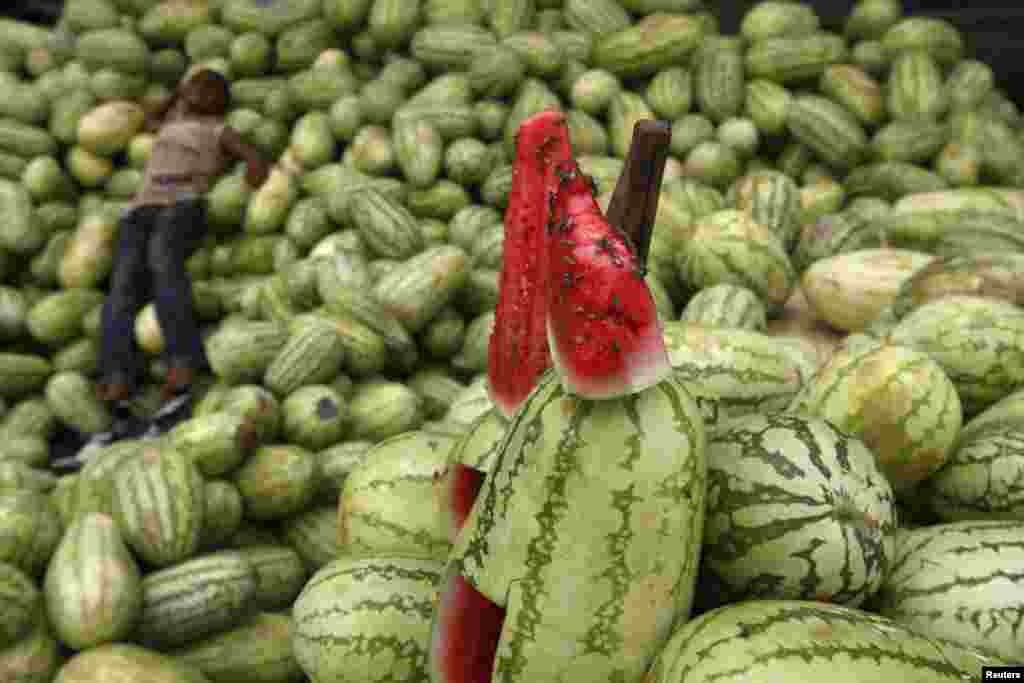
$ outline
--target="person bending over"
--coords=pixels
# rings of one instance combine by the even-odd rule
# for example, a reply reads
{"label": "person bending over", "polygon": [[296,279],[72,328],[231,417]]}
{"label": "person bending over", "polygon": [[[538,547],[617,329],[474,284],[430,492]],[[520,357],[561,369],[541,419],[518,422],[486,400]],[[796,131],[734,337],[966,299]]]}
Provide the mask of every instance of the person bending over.
{"label": "person bending over", "polygon": [[166,381],[160,397],[167,402],[188,394],[197,373],[208,366],[193,305],[191,284],[185,262],[201,243],[207,231],[205,194],[233,160],[244,160],[246,167],[245,179],[252,189],[261,186],[269,174],[269,166],[254,147],[244,142],[238,132],[223,123],[230,102],[229,84],[220,73],[203,69],[184,79],[171,99],[155,115],[154,121],[164,120],[158,128],[140,189],[122,216],[109,289],[102,311],[98,397],[124,415],[126,402],[136,393],[145,362],[135,343],[134,321],[142,306],[151,298],[165,342]]}

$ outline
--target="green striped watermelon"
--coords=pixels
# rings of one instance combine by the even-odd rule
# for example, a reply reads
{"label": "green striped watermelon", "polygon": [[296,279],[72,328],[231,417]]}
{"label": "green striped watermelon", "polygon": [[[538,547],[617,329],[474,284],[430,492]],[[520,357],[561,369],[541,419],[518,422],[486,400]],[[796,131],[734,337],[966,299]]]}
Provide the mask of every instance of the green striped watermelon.
{"label": "green striped watermelon", "polygon": [[892,342],[905,345],[927,354],[940,364],[953,382],[968,414],[975,414],[1024,385],[1024,309],[1012,303],[973,296],[951,296],[922,305],[904,317],[888,336]]}
{"label": "green striped watermelon", "polygon": [[824,680],[833,683],[864,683],[868,681],[898,681],[902,683],[960,683],[979,680],[981,665],[1005,665],[1003,661],[962,646],[925,637],[886,618],[848,607],[808,601],[762,600],[729,605],[704,614],[677,629],[653,665],[645,683],[707,683],[727,681],[807,681]]}
{"label": "green striped watermelon", "polygon": [[73,518],[91,512],[97,512],[114,516],[114,475],[122,465],[144,452],[140,440],[122,440],[97,449],[89,458],[77,476],[73,491],[69,496],[66,524],[70,524]]}
{"label": "green striped watermelon", "polygon": [[785,409],[818,368],[817,352],[812,346],[797,339],[771,337],[761,333],[744,330],[711,327],[680,322],[665,322],[664,333],[668,353],[676,376],[696,398],[717,402],[721,418],[736,417],[753,413],[776,412]]}
{"label": "green striped watermelon", "polygon": [[[691,609],[704,513],[705,476],[703,419],[689,392],[673,377],[636,394],[603,401],[589,401],[566,394],[555,372],[548,371],[515,416],[481,492],[450,555],[449,580],[435,622],[431,669],[436,680],[462,680],[453,669],[464,665],[457,653],[484,623],[476,613],[462,614],[467,602],[483,599],[507,613],[495,653],[493,681],[564,680],[639,681],[678,617],[684,619]],[[460,582],[467,582],[474,594],[466,595]]]}
{"label": "green striped watermelon", "polygon": [[272,443],[278,436],[281,430],[283,421],[282,406],[275,396],[269,390],[257,385],[242,385],[234,387],[226,392],[222,405],[216,409],[238,414],[247,418],[255,424],[257,429],[256,440],[260,443]]}
{"label": "green striped watermelon", "polygon": [[928,266],[935,259],[931,255],[903,249],[887,248],[872,248],[843,253],[818,260],[805,271],[801,278],[801,290],[815,315],[839,331],[853,333],[862,331],[875,320],[884,308],[890,305],[903,283],[917,271]]}
{"label": "green striped watermelon", "polygon": [[961,432],[961,436],[964,441],[972,438],[977,434],[995,428],[1024,422],[1024,387],[1002,399],[980,414],[975,416],[966,424]]}
{"label": "green striped watermelon", "polygon": [[684,322],[715,327],[736,328],[760,332],[764,332],[767,325],[767,311],[763,302],[755,292],[745,287],[724,283],[700,290],[688,302],[679,319]]}
{"label": "green striped watermelon", "polygon": [[186,455],[199,469],[205,477],[221,476],[236,468],[257,444],[258,429],[255,423],[242,414],[225,411],[195,416],[177,425],[169,434],[169,443],[176,450]]}
{"label": "green striped watermelon", "polygon": [[340,442],[343,438],[346,427],[347,414],[345,400],[330,386],[310,385],[299,388],[286,397],[282,404],[284,437],[288,442],[316,452],[323,450]]}
{"label": "green striped watermelon", "polygon": [[281,545],[256,545],[237,549],[254,569],[256,576],[256,587],[252,607],[261,611],[285,610],[291,606],[305,584],[308,574],[302,558],[295,549]]}
{"label": "green striped watermelon", "polygon": [[1024,520],[1024,485],[1021,475],[1024,470],[1024,389],[1005,398],[968,422],[962,430],[955,448],[946,464],[927,480],[920,493],[931,509],[940,518],[947,521],[978,519],[1011,519]]}
{"label": "green striped watermelon", "polygon": [[176,647],[226,630],[240,623],[248,613],[258,584],[255,569],[239,551],[224,550],[198,557],[146,575],[142,581],[143,607],[135,636],[138,641],[156,649]]}
{"label": "green striped watermelon", "polygon": [[157,567],[165,567],[189,558],[198,550],[204,524],[205,504],[205,490],[203,478],[197,466],[183,455],[164,446],[156,445],[146,447],[143,452],[119,468],[114,475],[114,516],[127,544],[146,562]]}
{"label": "green striped watermelon", "polygon": [[801,273],[818,260],[861,249],[879,247],[882,243],[879,231],[874,227],[876,222],[869,217],[852,211],[824,215],[812,222],[805,223],[792,256],[795,268]]}
{"label": "green striped watermelon", "polygon": [[893,301],[894,313],[901,318],[921,305],[951,295],[968,295],[1013,302],[1021,301],[1024,294],[1024,254],[1009,252],[990,252],[962,254],[941,259],[915,274],[904,283]]}
{"label": "green striped watermelon", "polygon": [[315,572],[337,557],[341,550],[338,521],[339,515],[337,503],[317,507],[285,520],[281,526],[283,540],[298,552],[309,573]]}
{"label": "green striped watermelon", "polygon": [[211,479],[204,482],[204,524],[201,535],[200,550],[206,550],[220,547],[237,532],[243,521],[243,502],[236,486],[229,481],[221,479]]}
{"label": "green striped watermelon", "polygon": [[896,536],[896,551],[887,577],[876,597],[877,611],[927,636],[942,638],[978,647],[1013,662],[1024,662],[1024,635],[1020,630],[1020,615],[1024,610],[1024,522],[989,520],[956,522],[900,531]]}
{"label": "green striped watermelon", "polygon": [[293,650],[296,661],[308,677],[314,681],[348,681],[364,683],[427,682],[427,653],[430,637],[430,625],[442,564],[436,561],[420,558],[341,558],[324,567],[311,578],[296,601],[293,610]]}
{"label": "green striped watermelon", "polygon": [[789,298],[796,283],[796,275],[781,239],[766,227],[757,222],[747,213],[731,208],[712,213],[697,223],[692,236],[676,254],[676,264],[682,277],[691,287],[702,288],[724,283],[728,283],[746,287],[756,292],[772,312],[780,309]]}
{"label": "green striped watermelon", "polygon": [[851,336],[795,398],[790,410],[824,418],[842,430],[855,435],[871,448],[884,472],[898,495],[909,491],[945,463],[960,431],[962,420],[960,402],[955,388],[940,366],[926,355],[903,346],[883,343],[863,335]]}
{"label": "green striped watermelon", "polygon": [[432,432],[412,431],[392,437],[378,444],[349,475],[341,492],[338,509],[339,541],[343,553],[352,556],[396,556],[419,557],[443,560],[450,549],[450,531],[442,476],[456,438]]}
{"label": "green striped watermelon", "polygon": [[0,490],[0,561],[11,563],[33,577],[41,576],[61,539],[63,528],[57,512],[47,496],[33,491]]}
{"label": "green striped watermelon", "polygon": [[317,498],[318,502],[329,503],[336,503],[345,480],[353,469],[364,460],[375,444],[367,439],[358,441],[346,440],[316,454],[321,474],[320,487]]}
{"label": "green striped watermelon", "polygon": [[201,671],[214,683],[229,683],[233,681],[247,681],[253,683],[292,683],[302,680],[303,673],[292,654],[292,619],[286,615],[259,613],[234,628],[170,653],[175,658]]}
{"label": "green striped watermelon", "polygon": [[77,650],[87,649],[104,643],[129,639],[142,610],[143,598],[140,571],[112,517],[99,513],[90,513],[77,519],[66,531],[48,566],[44,586],[48,614],[58,636],[65,645]]}
{"label": "green striped watermelon", "polygon": [[778,237],[789,253],[795,245],[800,234],[800,188],[792,178],[781,172],[769,170],[763,170],[748,174],[738,179],[730,188],[726,199],[729,204],[749,213],[754,220],[767,228]]}
{"label": "green striped watermelon", "polygon": [[703,571],[710,572],[727,593],[729,601],[756,598],[816,600],[858,606],[880,586],[893,551],[891,535],[895,528],[893,491],[864,443],[843,433],[824,420],[784,414],[748,416],[718,424],[708,439],[708,497],[703,544]]}
{"label": "green striped watermelon", "polygon": [[309,509],[317,495],[320,483],[320,474],[317,461],[313,453],[299,446],[287,444],[273,444],[259,447],[232,475],[232,479],[243,499],[245,515],[247,519],[266,521],[283,519]]}

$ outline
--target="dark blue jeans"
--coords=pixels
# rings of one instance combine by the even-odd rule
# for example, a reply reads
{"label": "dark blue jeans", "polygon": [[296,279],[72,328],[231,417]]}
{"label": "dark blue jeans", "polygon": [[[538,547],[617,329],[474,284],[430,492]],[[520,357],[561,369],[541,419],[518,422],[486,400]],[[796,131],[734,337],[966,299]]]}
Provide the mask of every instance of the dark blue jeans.
{"label": "dark blue jeans", "polygon": [[143,359],[135,342],[134,323],[138,313],[152,296],[165,344],[165,360],[168,367],[186,367],[198,370],[208,365],[193,306],[191,282],[186,267],[186,260],[202,242],[207,227],[205,199],[197,198],[181,201],[171,206],[142,206],[125,213],[121,219],[109,290],[102,311],[102,338],[99,356],[100,381],[125,383],[134,392],[143,373]]}

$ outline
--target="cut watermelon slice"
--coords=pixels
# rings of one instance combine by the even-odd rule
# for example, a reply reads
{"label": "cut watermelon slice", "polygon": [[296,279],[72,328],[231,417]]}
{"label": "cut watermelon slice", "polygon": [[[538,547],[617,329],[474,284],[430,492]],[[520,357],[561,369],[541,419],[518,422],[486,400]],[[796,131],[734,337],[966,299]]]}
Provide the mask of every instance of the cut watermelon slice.
{"label": "cut watermelon slice", "polygon": [[[642,264],[646,255],[639,253],[634,243],[648,244],[654,216],[648,213],[635,223],[636,230],[632,239],[605,218],[595,198],[592,180],[581,172],[576,161],[566,161],[558,165],[559,185],[553,216],[548,229],[549,258],[547,334],[553,363],[567,392],[592,400],[609,399],[638,392],[661,381],[672,372],[653,298],[644,279]],[[655,197],[661,188],[654,187]]]}
{"label": "cut watermelon slice", "polygon": [[490,683],[495,662],[495,658],[505,617],[505,609],[494,604],[458,573],[457,567],[450,567],[442,586],[443,590],[434,615],[429,656],[432,683]]}
{"label": "cut watermelon slice", "polygon": [[450,478],[447,483],[449,487],[449,510],[452,517],[452,531],[456,534],[462,529],[482,488],[486,475],[483,471],[459,463],[455,463],[449,466],[452,470],[446,475]]}
{"label": "cut watermelon slice", "polygon": [[551,201],[558,184],[553,172],[556,164],[572,157],[565,114],[555,111],[546,111],[525,119],[518,131],[511,192],[504,222],[503,262],[494,328],[489,341],[488,374],[492,400],[507,418],[511,418],[552,362],[545,333],[547,258],[545,227],[550,216]]}

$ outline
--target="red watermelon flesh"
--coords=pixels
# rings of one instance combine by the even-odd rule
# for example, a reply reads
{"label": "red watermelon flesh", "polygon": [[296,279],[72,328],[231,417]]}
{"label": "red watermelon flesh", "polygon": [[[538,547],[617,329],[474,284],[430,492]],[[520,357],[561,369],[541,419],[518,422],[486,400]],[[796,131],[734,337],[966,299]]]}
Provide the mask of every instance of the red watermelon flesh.
{"label": "red watermelon flesh", "polygon": [[489,341],[488,374],[491,397],[496,406],[507,418],[511,418],[551,363],[545,328],[546,320],[546,302],[547,255],[545,227],[551,212],[551,199],[558,185],[553,171],[558,162],[571,158],[568,128],[564,114],[557,111],[546,111],[525,119],[518,131],[511,192],[504,220],[503,262],[494,328]]}
{"label": "red watermelon flesh", "polygon": [[490,683],[506,611],[484,596],[452,567],[449,571],[435,612],[430,650],[430,671],[432,683]]}
{"label": "red watermelon flesh", "polygon": [[450,464],[446,475],[448,478],[449,510],[452,516],[452,529],[455,534],[462,529],[480,492],[486,476],[484,472],[459,463]]}
{"label": "red watermelon flesh", "polygon": [[559,187],[548,231],[549,258],[547,334],[553,363],[567,391],[587,399],[609,399],[638,392],[663,380],[672,371],[654,301],[645,280],[640,258],[631,240],[619,229],[607,221],[595,198],[592,180],[581,172],[575,160],[558,163]]}

